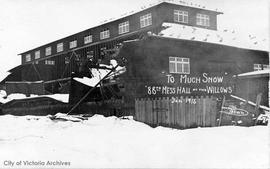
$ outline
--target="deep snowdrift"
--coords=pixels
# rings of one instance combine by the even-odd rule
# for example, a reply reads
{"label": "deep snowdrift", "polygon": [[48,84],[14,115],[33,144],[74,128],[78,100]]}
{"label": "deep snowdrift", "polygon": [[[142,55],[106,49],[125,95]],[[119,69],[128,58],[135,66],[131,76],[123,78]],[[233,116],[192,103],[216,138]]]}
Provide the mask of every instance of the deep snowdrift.
{"label": "deep snowdrift", "polygon": [[[5,166],[4,161],[7,165],[9,160],[14,162],[22,160],[30,162],[33,161],[40,165],[31,165],[30,167],[41,167],[45,168],[54,167],[66,168],[77,167],[107,167],[111,168],[118,167],[124,168],[128,167],[145,168],[156,167],[169,168],[269,168],[269,144],[268,140],[269,132],[269,126],[245,127],[229,127],[203,128],[184,130],[179,130],[160,127],[154,129],[146,125],[133,120],[121,119],[114,117],[110,117],[106,118],[99,115],[95,115],[88,120],[76,123],[68,121],[52,121],[47,117],[35,117],[31,116],[19,117],[7,115],[0,117],[0,168],[12,166]],[[47,161],[58,161],[58,166],[46,165]],[[71,162],[68,166],[60,165],[61,162]],[[29,167],[22,164],[23,165],[14,167]]]}

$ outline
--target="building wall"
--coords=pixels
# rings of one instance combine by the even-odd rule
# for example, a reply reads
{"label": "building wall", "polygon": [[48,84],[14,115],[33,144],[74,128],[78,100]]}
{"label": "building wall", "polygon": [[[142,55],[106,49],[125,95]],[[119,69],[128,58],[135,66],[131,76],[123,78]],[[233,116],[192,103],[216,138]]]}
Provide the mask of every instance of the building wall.
{"label": "building wall", "polygon": [[[165,4],[162,6],[160,6],[159,15],[159,19],[160,17],[163,22],[167,22],[174,23],[174,10],[188,11],[188,23],[182,23],[180,24],[186,25],[204,28],[208,29],[217,30],[217,12],[213,11],[206,10],[194,8],[183,6],[178,6],[171,4]],[[210,26],[208,27],[197,25],[196,21],[196,17],[197,13],[208,15],[210,18]]]}
{"label": "building wall", "polygon": [[[204,28],[216,30],[217,24],[216,26],[217,19],[216,15],[220,14],[220,13],[213,11],[206,10],[195,8],[185,6],[177,5],[167,3],[163,3],[144,10],[140,12],[119,19],[84,31],[78,33],[70,36],[45,45],[23,53],[21,54],[22,64],[26,64],[25,59],[25,55],[31,53],[31,61],[35,60],[34,59],[34,55],[35,51],[40,50],[41,54],[41,58],[37,60],[41,60],[46,57],[50,57],[53,55],[58,54],[56,51],[56,45],[61,42],[65,43],[64,44],[64,51],[59,53],[63,53],[70,51],[75,49],[69,49],[69,42],[77,39],[77,48],[89,45],[90,44],[84,44],[84,37],[89,34],[93,35],[93,41],[92,46],[96,43],[102,43],[103,41],[107,41],[117,37],[124,36],[126,35],[118,35],[118,25],[123,22],[129,21],[130,26],[130,30],[128,34],[132,32],[150,30],[157,27],[161,25],[162,22],[174,22],[173,18],[173,13],[174,9],[184,9],[189,11],[189,21],[188,25],[200,27],[201,26],[196,25],[196,13],[206,14],[210,16],[210,27],[204,27]],[[144,15],[149,13],[153,14],[152,15],[152,25],[144,28],[140,28],[140,16]],[[110,38],[104,40],[100,40],[100,32],[107,28],[110,30]],[[45,56],[45,48],[49,46],[53,47],[52,48],[52,55],[49,56]]]}
{"label": "building wall", "polygon": [[[235,84],[233,80],[229,80],[235,75],[246,72],[253,71],[253,63],[258,62],[262,64],[266,64],[269,62],[268,53],[263,51],[258,51],[243,49],[221,45],[202,42],[174,39],[154,37],[151,37],[145,41],[125,43],[120,53],[120,55],[127,58],[127,70],[124,80],[126,91],[129,91],[128,95],[132,98],[139,96],[144,96],[147,92],[144,86],[159,85],[168,85],[167,79],[166,75],[170,74],[175,76],[175,79],[179,79],[181,74],[174,74],[169,72],[169,57],[182,57],[190,59],[190,74],[187,76],[199,76],[204,73],[221,75],[228,80],[224,81],[225,86],[231,85]],[[196,86],[196,84],[184,84],[188,86]],[[174,86],[178,84],[170,84]],[[219,85],[223,85],[223,83]]]}

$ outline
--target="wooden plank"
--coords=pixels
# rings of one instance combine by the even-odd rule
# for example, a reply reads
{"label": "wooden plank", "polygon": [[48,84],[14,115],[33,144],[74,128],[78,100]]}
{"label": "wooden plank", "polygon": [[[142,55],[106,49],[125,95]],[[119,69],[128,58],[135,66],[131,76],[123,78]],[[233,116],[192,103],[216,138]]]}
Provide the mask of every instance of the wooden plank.
{"label": "wooden plank", "polygon": [[166,112],[165,116],[166,126],[170,126],[170,101],[168,97],[166,97]]}
{"label": "wooden plank", "polygon": [[205,116],[206,120],[206,126],[209,127],[210,127],[211,123],[211,119],[210,121],[211,117],[211,111],[210,113],[211,109],[211,99],[212,98],[208,97],[206,99],[206,118]]}
{"label": "wooden plank", "polygon": [[157,113],[156,109],[157,107],[157,103],[156,99],[153,99],[153,112],[152,110],[153,114],[153,124],[156,125],[158,124],[157,119]]}
{"label": "wooden plank", "polygon": [[192,102],[194,101],[192,100],[196,100],[195,99],[192,95],[191,100],[192,101],[190,106],[192,107],[190,107],[191,111],[191,126],[194,127],[196,126],[196,104]]}
{"label": "wooden plank", "polygon": [[217,101],[216,97],[211,97],[211,125],[212,127],[216,126],[216,122],[217,112]]}
{"label": "wooden plank", "polygon": [[185,112],[184,110],[185,118],[185,128],[189,128],[190,126],[190,114],[189,109],[190,111],[189,106],[189,104],[186,100],[186,99],[190,99],[187,97],[186,96],[184,103]]}
{"label": "wooden plank", "polygon": [[200,127],[203,127],[203,111],[204,107],[202,106],[204,106],[203,101],[204,100],[203,96],[201,96],[200,101],[200,112],[199,121]]}
{"label": "wooden plank", "polygon": [[174,128],[175,127],[174,122],[174,113],[175,109],[174,108],[174,104],[172,103],[172,99],[169,99],[169,118],[170,116],[169,121],[169,126]]}
{"label": "wooden plank", "polygon": [[204,128],[206,125],[206,98],[209,96],[206,96],[203,100],[203,112],[202,125]]}
{"label": "wooden plank", "polygon": [[180,111],[180,126],[184,128],[186,127],[185,118],[185,101],[183,97],[181,95],[181,100],[179,109]]}
{"label": "wooden plank", "polygon": [[157,117],[157,125],[160,125],[161,123],[160,111],[159,111],[161,107],[161,102],[160,98],[157,98],[157,105],[156,109]]}
{"label": "wooden plank", "polygon": [[135,100],[135,111],[134,120],[137,120],[137,116],[138,108],[138,103],[136,98]]}
{"label": "wooden plank", "polygon": [[198,96],[196,96],[196,102],[195,115],[195,122],[197,126],[199,126],[199,122],[200,108],[200,100]]}
{"label": "wooden plank", "polygon": [[[179,121],[179,103],[178,102],[174,102],[173,104],[174,110],[174,125],[177,127],[179,127],[180,122]],[[178,100],[178,97],[176,97],[176,100]]]}

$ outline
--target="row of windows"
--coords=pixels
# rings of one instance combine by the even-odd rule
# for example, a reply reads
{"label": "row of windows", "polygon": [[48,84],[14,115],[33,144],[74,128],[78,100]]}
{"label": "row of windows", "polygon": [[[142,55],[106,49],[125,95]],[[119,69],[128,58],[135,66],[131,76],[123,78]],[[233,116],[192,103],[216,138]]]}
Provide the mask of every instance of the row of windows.
{"label": "row of windows", "polygon": [[260,64],[254,64],[254,71],[257,71],[266,69],[270,69],[270,65]]}
{"label": "row of windows", "polygon": [[[152,25],[152,17],[151,13],[150,13],[140,17],[140,27],[143,28]],[[119,24],[118,29],[118,33],[121,34],[128,33],[130,30],[129,20],[124,22]],[[110,38],[110,31],[109,29],[105,29],[100,32],[100,38],[101,40],[105,39]],[[88,35],[84,37],[84,44],[88,44],[93,42],[93,37],[92,35]],[[74,41],[69,42],[69,49],[72,49],[77,47],[77,40],[72,40]],[[57,46],[57,53],[64,51],[64,44],[62,43],[58,43]],[[52,49],[51,47],[47,47],[46,49],[45,47],[45,56],[50,56],[52,53]],[[28,53],[25,57],[25,61],[28,62],[32,61],[31,60],[31,55],[29,54]],[[40,51],[36,51],[35,54],[35,59],[39,59],[40,57]]]}
{"label": "row of windows", "polygon": [[[174,11],[174,20],[175,22],[188,23],[188,13],[187,11],[175,10]],[[210,18],[209,16],[204,14],[199,14],[199,12],[196,16],[196,24],[202,26],[210,26]]]}

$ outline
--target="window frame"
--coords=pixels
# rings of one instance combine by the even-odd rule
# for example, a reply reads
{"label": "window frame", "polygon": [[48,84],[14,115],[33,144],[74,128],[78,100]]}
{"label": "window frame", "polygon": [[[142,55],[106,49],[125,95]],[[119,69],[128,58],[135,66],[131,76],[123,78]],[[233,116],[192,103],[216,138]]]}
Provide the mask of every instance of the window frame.
{"label": "window frame", "polygon": [[129,31],[129,21],[127,21],[120,23],[118,26],[118,34],[122,34],[130,32]]}
{"label": "window frame", "polygon": [[50,56],[52,53],[52,47],[50,46],[48,47],[46,47],[45,50],[45,56]]}
{"label": "window frame", "polygon": [[69,44],[69,49],[72,49],[77,47],[77,40],[72,40],[74,41],[70,41]]}
{"label": "window frame", "polygon": [[[190,58],[182,57],[176,57],[170,56],[169,59],[169,73],[178,74],[190,74]],[[180,66],[181,68],[181,70],[177,70],[179,69]],[[185,70],[186,69],[188,70]]]}
{"label": "window frame", "polygon": [[209,27],[210,25],[210,16],[205,14],[197,13],[196,18],[196,24],[200,26],[204,26]]}
{"label": "window frame", "polygon": [[104,29],[104,30],[100,32],[100,40],[102,40],[110,38],[110,30],[108,29]]}
{"label": "window frame", "polygon": [[188,11],[180,10],[174,10],[174,20],[175,22],[184,23],[188,23],[189,21],[188,17],[189,17]]}
{"label": "window frame", "polygon": [[36,50],[38,51],[35,51],[35,59],[39,59],[40,57],[40,50]]}
{"label": "window frame", "polygon": [[45,61],[45,65],[55,65],[55,61],[54,60],[50,60],[46,59]]}
{"label": "window frame", "polygon": [[263,66],[263,70],[268,69],[270,69],[270,65],[264,64],[263,64],[262,68]]}
{"label": "window frame", "polygon": [[25,62],[30,62],[31,60],[31,54],[29,53],[30,54],[26,54],[25,57]]}
{"label": "window frame", "polygon": [[263,70],[263,68],[261,64],[253,64],[253,69],[254,71],[258,71]]}
{"label": "window frame", "polygon": [[150,13],[140,16],[140,28],[144,28],[152,25],[152,13]]}
{"label": "window frame", "polygon": [[88,44],[93,42],[93,36],[91,34],[84,37],[84,44]]}
{"label": "window frame", "polygon": [[[62,42],[60,43],[58,43],[57,46],[57,53],[65,51],[64,50],[64,43]],[[60,47],[60,45],[61,45],[61,46]]]}

